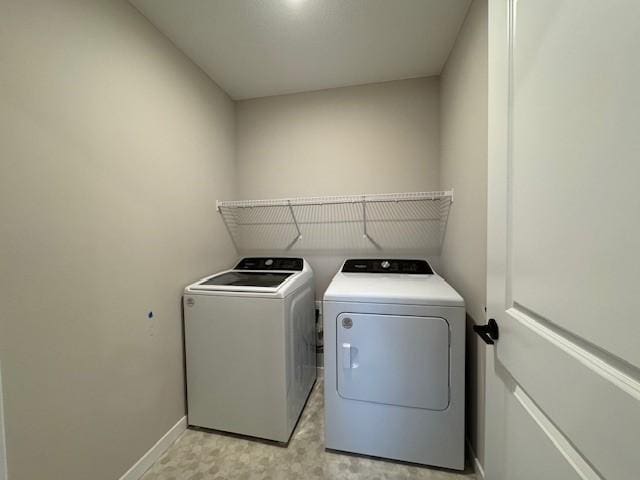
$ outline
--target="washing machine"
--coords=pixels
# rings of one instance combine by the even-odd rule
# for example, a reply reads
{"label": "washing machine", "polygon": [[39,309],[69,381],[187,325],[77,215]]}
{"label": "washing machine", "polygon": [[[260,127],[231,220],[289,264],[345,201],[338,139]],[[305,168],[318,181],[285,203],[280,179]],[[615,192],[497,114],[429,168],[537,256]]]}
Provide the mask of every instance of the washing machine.
{"label": "washing machine", "polygon": [[203,278],[187,287],[183,296],[188,418],[189,425],[256,437],[284,443],[288,442],[316,378],[314,275],[308,263],[303,258],[271,258],[242,258],[232,269]]}
{"label": "washing machine", "polygon": [[323,301],[323,315],[325,360],[325,446],[329,449],[455,469],[464,469],[465,365],[465,311],[463,298],[434,271],[425,259],[348,259],[335,276],[326,291]]}

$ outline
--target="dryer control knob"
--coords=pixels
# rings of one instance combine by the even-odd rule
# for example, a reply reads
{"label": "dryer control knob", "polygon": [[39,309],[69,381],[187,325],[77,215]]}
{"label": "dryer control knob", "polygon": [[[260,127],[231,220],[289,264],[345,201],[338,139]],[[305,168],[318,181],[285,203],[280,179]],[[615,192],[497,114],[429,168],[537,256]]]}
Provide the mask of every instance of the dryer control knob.
{"label": "dryer control knob", "polygon": [[268,259],[265,261],[265,265],[268,266],[274,265],[272,264],[274,263],[273,259]]}
{"label": "dryer control knob", "polygon": [[390,262],[385,260],[381,263],[381,267],[384,269],[388,269],[390,266],[391,265]]}

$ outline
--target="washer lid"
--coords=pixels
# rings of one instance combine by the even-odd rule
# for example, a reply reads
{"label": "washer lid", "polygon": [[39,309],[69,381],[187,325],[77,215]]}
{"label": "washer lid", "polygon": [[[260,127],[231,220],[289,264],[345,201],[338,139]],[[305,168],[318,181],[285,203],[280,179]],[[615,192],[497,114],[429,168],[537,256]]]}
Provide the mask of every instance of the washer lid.
{"label": "washer lid", "polygon": [[324,301],[379,303],[436,306],[464,306],[464,300],[443,278],[436,274],[388,273],[350,273],[341,271],[336,274],[324,295]]}
{"label": "washer lid", "polygon": [[[185,288],[185,294],[201,294],[219,296],[229,296],[283,298],[294,292],[303,285],[311,283],[313,278],[313,272],[307,263],[303,259],[271,257],[243,259],[232,269],[220,272],[203,278]],[[297,270],[301,261],[303,269]],[[284,267],[293,267],[287,271]]]}
{"label": "washer lid", "polygon": [[215,275],[197,284],[197,286],[232,286],[277,288],[294,273],[292,272],[266,272],[244,271],[231,271],[224,273]]}

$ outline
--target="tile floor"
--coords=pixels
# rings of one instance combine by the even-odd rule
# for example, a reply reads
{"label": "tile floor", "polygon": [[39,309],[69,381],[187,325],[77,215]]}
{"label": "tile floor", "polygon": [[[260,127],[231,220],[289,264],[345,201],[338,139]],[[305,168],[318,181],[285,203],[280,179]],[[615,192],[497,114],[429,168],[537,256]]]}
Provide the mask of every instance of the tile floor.
{"label": "tile floor", "polygon": [[315,386],[297,427],[287,448],[273,444],[232,436],[193,430],[187,430],[176,442],[143,476],[143,480],[285,480],[291,479],[390,480],[471,480],[476,478],[471,470],[461,473],[439,469],[431,469],[366,457],[333,453],[325,451],[323,443],[323,392],[321,378]]}

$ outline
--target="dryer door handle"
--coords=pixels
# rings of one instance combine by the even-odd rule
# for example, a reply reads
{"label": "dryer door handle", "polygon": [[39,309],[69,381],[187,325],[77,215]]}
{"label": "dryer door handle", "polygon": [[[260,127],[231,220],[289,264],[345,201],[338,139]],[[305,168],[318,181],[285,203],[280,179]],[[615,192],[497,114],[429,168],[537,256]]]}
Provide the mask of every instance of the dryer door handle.
{"label": "dryer door handle", "polygon": [[349,343],[343,343],[342,346],[342,368],[345,369],[351,369],[352,367],[351,356],[351,344]]}

